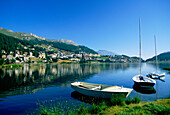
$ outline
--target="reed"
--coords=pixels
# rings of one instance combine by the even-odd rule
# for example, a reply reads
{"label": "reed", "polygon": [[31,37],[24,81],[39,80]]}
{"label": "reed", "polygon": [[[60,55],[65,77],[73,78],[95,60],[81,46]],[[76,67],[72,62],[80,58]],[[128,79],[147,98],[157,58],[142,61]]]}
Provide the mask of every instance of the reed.
{"label": "reed", "polygon": [[[126,104],[126,100],[123,99],[125,98],[118,97],[114,97],[110,99],[102,99],[102,100],[98,102],[97,103],[95,99],[93,103],[92,101],[91,107],[87,107],[83,104],[80,108],[72,110],[70,110],[67,112],[65,112],[65,111],[61,113],[61,112],[58,111],[60,110],[55,107],[45,108],[47,107],[42,107],[39,114],[42,115],[47,115],[52,114],[56,115],[61,114],[74,115],[72,114],[77,115],[78,115],[82,114],[80,115],[91,114],[103,114],[107,108],[108,110],[108,108],[116,105],[119,106],[125,106]],[[135,98],[131,100],[132,99],[127,99],[131,102],[129,103],[139,103],[137,102],[141,100],[137,97],[135,97]]]}

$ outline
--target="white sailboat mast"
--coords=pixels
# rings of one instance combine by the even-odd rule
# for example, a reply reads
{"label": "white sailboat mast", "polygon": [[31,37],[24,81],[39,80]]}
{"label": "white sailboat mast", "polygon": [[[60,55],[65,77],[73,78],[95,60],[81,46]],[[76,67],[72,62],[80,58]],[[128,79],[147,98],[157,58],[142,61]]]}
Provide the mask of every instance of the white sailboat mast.
{"label": "white sailboat mast", "polygon": [[141,17],[139,17],[139,58],[140,56],[139,65],[139,75],[141,75]]}
{"label": "white sailboat mast", "polygon": [[157,59],[157,55],[156,42],[156,36],[154,34],[155,46],[155,51],[156,61],[155,59],[156,63],[156,74],[157,72],[158,63]]}

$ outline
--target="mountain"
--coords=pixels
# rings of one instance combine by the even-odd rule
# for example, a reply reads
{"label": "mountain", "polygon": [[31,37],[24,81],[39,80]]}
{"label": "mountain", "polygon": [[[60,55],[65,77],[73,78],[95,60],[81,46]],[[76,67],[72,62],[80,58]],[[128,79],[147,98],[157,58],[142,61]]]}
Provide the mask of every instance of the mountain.
{"label": "mountain", "polygon": [[63,39],[61,39],[60,42],[61,42],[74,45],[77,46],[78,46],[78,44],[71,40]]}
{"label": "mountain", "polygon": [[[3,28],[0,27],[0,30],[1,36],[4,36],[8,38],[10,37],[12,39],[18,39],[24,41],[22,42],[27,42],[32,45],[35,46],[43,48],[51,46],[49,47],[51,47],[57,51],[68,52],[72,53],[71,52],[77,53],[82,52],[96,54],[98,53],[93,50],[85,46],[81,46],[77,44],[71,40],[61,39],[60,41],[58,40],[52,40],[37,36],[37,35],[31,33],[27,34],[29,33],[18,32],[14,32],[11,30],[10,30]],[[3,44],[5,45],[9,44],[7,43],[8,44]],[[10,47],[9,45],[8,47]],[[54,53],[54,50],[53,51]]]}
{"label": "mountain", "polygon": [[99,53],[101,55],[108,55],[113,56],[117,55],[117,54],[111,51],[104,50],[100,50],[96,52]]}
{"label": "mountain", "polygon": [[[158,55],[157,57],[158,61],[170,61],[170,50],[169,52],[165,52]],[[156,56],[153,57],[146,60],[147,62],[150,61],[155,61],[156,57]]]}
{"label": "mountain", "polygon": [[17,38],[23,40],[24,39],[29,40],[36,39],[43,40],[47,40],[45,38],[37,36],[37,35],[31,33],[27,34],[29,33],[18,32],[14,32],[11,30],[10,30],[0,27],[0,33],[2,33],[8,36],[13,36],[11,37]]}

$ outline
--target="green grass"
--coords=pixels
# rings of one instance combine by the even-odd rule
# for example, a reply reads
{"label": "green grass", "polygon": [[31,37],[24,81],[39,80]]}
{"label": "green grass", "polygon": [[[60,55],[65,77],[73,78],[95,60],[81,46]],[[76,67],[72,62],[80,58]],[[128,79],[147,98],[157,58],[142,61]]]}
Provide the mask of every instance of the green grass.
{"label": "green grass", "polygon": [[[106,110],[110,107],[118,105],[116,106],[125,106],[126,104],[126,100],[124,100],[124,98],[119,97],[115,97],[110,99],[106,99],[100,100],[98,103],[95,99],[93,103],[92,101],[91,107],[85,107],[83,104],[80,108],[73,110],[71,110],[67,112],[61,113],[57,107],[52,107],[48,108],[44,107],[41,107],[40,112],[39,114],[42,115],[48,115],[52,114],[56,115],[61,114],[76,115],[94,114],[103,114],[105,113],[105,109]],[[135,98],[131,100],[132,99],[128,99],[129,103],[139,103],[140,99],[137,97],[135,97]]]}
{"label": "green grass", "polygon": [[19,68],[24,66],[21,64],[4,64],[6,65],[2,65],[1,64],[0,69],[14,69]]}
{"label": "green grass", "polygon": [[118,115],[131,114],[139,114],[143,115],[148,114],[152,115],[156,114],[154,115],[158,114],[162,114],[166,115],[170,114],[170,109],[165,106],[157,104],[151,103],[147,103],[149,104],[146,104],[142,106],[137,105],[131,108],[129,108],[117,113]]}
{"label": "green grass", "polygon": [[151,115],[155,115],[160,114],[169,115],[170,113],[170,98],[157,100],[153,102],[140,102],[140,99],[137,97],[130,99],[131,98],[125,99],[125,100],[119,97],[115,98],[111,98],[110,100],[101,100],[101,101],[97,103],[95,101],[92,105],[91,103],[91,107],[87,107],[83,104],[80,108],[76,109],[73,110],[73,109],[66,112],[60,112],[58,108],[56,107],[49,107],[51,108],[42,107],[39,114],[42,115],[92,115],[96,114],[97,115],[101,114],[108,115],[112,114],[123,115],[134,115],[138,114],[143,115],[147,114]]}

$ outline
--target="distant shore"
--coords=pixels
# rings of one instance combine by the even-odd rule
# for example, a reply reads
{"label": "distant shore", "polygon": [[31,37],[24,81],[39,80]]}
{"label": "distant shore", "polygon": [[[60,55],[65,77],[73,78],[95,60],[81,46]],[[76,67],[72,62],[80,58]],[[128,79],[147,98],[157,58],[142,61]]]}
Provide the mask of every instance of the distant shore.
{"label": "distant shore", "polygon": [[[106,62],[92,61],[80,62],[76,61],[64,60],[60,60],[56,62],[51,62],[48,64],[77,64],[90,63],[88,64],[93,63],[124,63],[122,62]],[[22,64],[6,64],[0,65],[0,69],[14,69],[19,68],[24,66],[22,65],[26,63],[21,63]],[[170,61],[163,61],[161,62],[157,62],[160,63],[170,63]],[[162,68],[162,69],[170,71],[170,67],[166,67],[168,68]],[[38,64],[47,64],[47,62],[39,62]],[[146,63],[156,63],[154,62],[143,62]],[[36,64],[38,63],[27,63],[28,64]],[[137,61],[136,63],[138,63]]]}
{"label": "distant shore", "polygon": [[18,68],[23,67],[23,64],[3,64],[5,65],[0,65],[0,69],[14,69]]}

